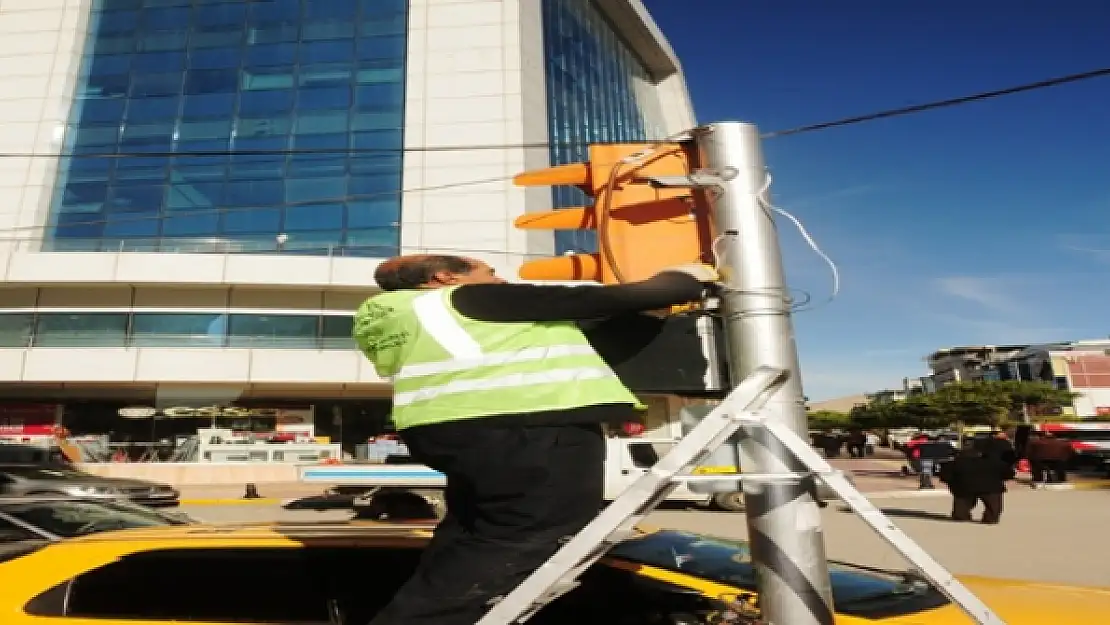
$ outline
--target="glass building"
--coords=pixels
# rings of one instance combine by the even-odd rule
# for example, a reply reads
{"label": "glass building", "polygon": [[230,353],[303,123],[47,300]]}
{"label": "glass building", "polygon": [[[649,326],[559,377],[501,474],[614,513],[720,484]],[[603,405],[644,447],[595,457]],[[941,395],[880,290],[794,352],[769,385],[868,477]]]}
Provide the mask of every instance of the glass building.
{"label": "glass building", "polygon": [[[548,105],[550,152],[553,165],[587,160],[589,143],[637,142],[661,138],[665,135],[654,121],[646,118],[638,99],[637,83],[650,84],[652,79],[648,70],[607,18],[591,0],[543,0],[544,48]],[[562,231],[555,234],[557,253],[589,251],[597,251],[596,231]],[[569,186],[553,189],[553,203],[556,208],[581,206],[589,200],[581,190]]]}
{"label": "glass building", "polygon": [[[519,171],[586,159],[590,142],[646,142],[691,127],[693,116],[678,60],[639,0],[57,0],[0,2],[0,153],[0,295],[0,430],[23,431],[15,404],[59,403],[43,413],[77,433],[106,434],[119,429],[120,409],[137,406],[314,405],[320,433],[334,436],[348,447],[374,433],[352,430],[354,421],[388,413],[389,384],[352,345],[352,314],[377,289],[373,277],[381,259],[401,253],[448,253],[478,256],[504,276],[514,276],[523,261],[557,252],[596,250],[594,232],[522,232],[511,225],[524,213],[580,204],[586,199],[575,189],[521,191],[510,182]],[[350,401],[352,421],[336,426],[335,406]],[[154,436],[132,427],[129,436]]]}
{"label": "glass building", "polygon": [[279,251],[299,253],[386,256],[395,254],[399,239],[407,0],[97,0],[90,16],[85,50],[64,149],[73,156],[60,167],[45,251]]}

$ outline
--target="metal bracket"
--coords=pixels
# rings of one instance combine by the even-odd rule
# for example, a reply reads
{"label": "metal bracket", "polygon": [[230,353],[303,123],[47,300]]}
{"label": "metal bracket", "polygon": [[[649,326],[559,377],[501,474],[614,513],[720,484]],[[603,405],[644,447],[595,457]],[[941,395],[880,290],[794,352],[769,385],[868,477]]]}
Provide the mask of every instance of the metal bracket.
{"label": "metal bracket", "polygon": [[697,189],[718,188],[737,177],[739,172],[736,168],[727,167],[720,170],[710,169],[702,169],[685,176],[644,176],[635,178],[636,181],[646,181],[654,188],[692,188]]}

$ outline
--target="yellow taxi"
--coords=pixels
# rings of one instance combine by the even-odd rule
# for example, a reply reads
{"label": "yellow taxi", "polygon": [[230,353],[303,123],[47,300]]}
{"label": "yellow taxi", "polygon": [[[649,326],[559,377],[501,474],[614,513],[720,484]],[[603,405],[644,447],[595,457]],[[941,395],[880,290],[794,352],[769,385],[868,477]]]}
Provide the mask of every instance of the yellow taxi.
{"label": "yellow taxi", "polygon": [[[56,541],[24,541],[0,544],[0,625],[245,625],[366,625],[411,573],[430,534],[429,526],[343,522],[333,523],[214,526],[186,525],[121,530]],[[553,603],[530,621],[530,625],[714,624],[728,622],[726,612],[750,614],[756,580],[746,544],[679,531],[647,530],[624,544],[584,575],[581,586]],[[839,625],[883,624],[963,624],[972,622],[929,585],[904,573],[833,563],[832,580]],[[1104,625],[1110,621],[1110,590],[968,577],[964,581],[1011,625]]]}

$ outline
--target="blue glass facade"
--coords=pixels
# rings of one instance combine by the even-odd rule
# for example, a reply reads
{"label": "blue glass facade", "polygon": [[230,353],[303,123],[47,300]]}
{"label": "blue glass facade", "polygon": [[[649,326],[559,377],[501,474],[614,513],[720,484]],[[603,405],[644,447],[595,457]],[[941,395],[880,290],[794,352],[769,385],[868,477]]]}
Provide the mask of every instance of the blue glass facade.
{"label": "blue glass facade", "polygon": [[[595,6],[593,0],[542,0],[548,105],[549,138],[552,164],[562,164],[586,160],[588,143],[634,142],[660,138],[646,121],[635,92],[635,81],[651,82],[649,73],[620,37],[607,19]],[[559,254],[569,251],[597,251],[596,233],[592,231],[556,232],[556,249]],[[583,205],[588,200],[580,190],[572,188],[556,188],[552,194],[555,208]]]}
{"label": "blue glass facade", "polygon": [[45,249],[95,251],[282,251],[295,253],[387,256],[396,253],[399,239],[407,0],[95,0],[80,78],[66,136],[68,159],[60,169]]}

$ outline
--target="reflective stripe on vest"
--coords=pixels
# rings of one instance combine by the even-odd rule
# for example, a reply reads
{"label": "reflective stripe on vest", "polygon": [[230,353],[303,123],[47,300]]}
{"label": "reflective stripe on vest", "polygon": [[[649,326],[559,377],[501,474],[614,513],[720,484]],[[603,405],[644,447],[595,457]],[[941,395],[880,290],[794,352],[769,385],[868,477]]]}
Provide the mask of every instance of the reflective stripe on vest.
{"label": "reflective stripe on vest", "polygon": [[[509,352],[484,353],[481,347],[454,318],[445,301],[448,291],[438,290],[416,298],[413,302],[413,310],[424,331],[446,352],[452,356],[451,360],[404,365],[392,379],[396,381],[448,373],[570,356],[593,356],[597,354],[590,345],[558,345],[530,348]],[[395,392],[393,401],[395,406],[405,406],[451,394],[610,378],[617,377],[608,366],[563,368],[537,372],[510,374],[492,378],[452,381],[442,385],[425,387],[410,391]]]}

